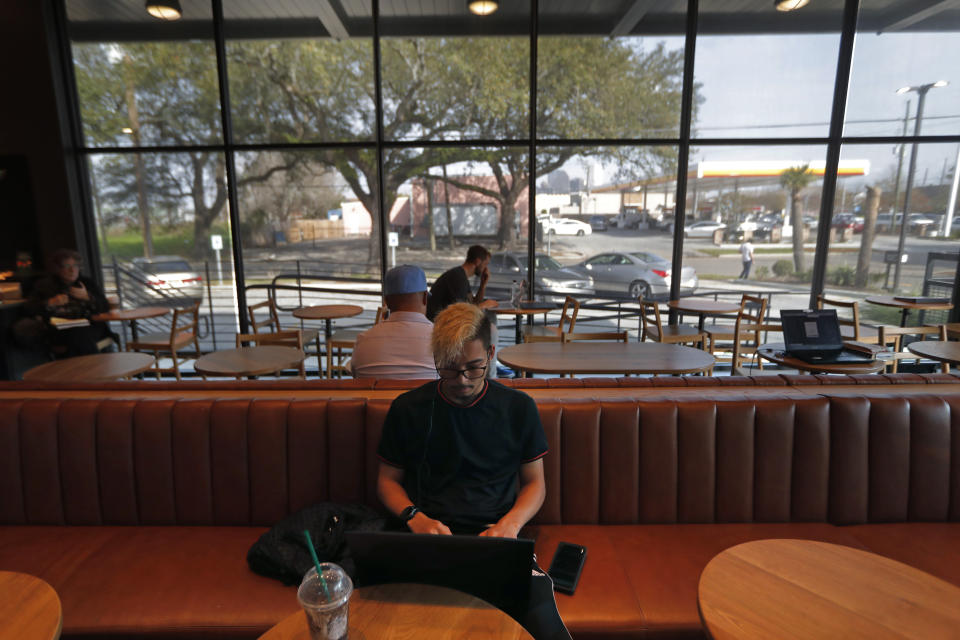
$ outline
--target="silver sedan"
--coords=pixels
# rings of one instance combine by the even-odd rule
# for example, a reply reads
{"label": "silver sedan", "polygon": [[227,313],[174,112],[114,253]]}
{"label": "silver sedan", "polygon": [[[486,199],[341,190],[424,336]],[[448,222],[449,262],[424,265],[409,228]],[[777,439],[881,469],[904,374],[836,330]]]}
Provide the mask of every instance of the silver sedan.
{"label": "silver sedan", "polygon": [[[640,295],[647,296],[669,294],[672,276],[672,264],[665,259],[649,252],[616,252],[614,253],[603,253],[589,258],[581,263],[567,267],[571,270],[593,278],[594,286],[598,294],[603,293],[617,297],[635,298]],[[682,269],[680,285],[682,293],[691,293],[698,287],[698,279],[694,268],[689,266]]]}

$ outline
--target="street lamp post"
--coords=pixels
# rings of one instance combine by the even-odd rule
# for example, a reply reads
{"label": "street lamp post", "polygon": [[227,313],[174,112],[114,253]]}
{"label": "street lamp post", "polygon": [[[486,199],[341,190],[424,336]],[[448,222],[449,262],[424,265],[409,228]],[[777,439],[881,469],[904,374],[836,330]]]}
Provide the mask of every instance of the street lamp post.
{"label": "street lamp post", "polygon": [[[915,139],[912,145],[905,192],[902,218],[899,234],[897,254],[898,259],[895,265],[895,269],[893,289],[896,293],[899,289],[902,257],[904,252],[907,223],[912,188],[918,150],[918,143]],[[946,86],[949,82],[942,80],[934,82],[916,86],[901,87],[896,93],[900,95],[910,92],[918,92],[918,102],[914,133],[915,138],[920,135],[926,93],[931,89]]]}

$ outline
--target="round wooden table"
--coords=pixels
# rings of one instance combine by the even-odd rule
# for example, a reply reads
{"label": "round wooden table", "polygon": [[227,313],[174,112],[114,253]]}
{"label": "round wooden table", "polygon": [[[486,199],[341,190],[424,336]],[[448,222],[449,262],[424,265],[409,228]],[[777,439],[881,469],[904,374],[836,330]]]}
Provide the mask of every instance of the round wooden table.
{"label": "round wooden table", "polygon": [[294,347],[274,345],[264,345],[221,350],[205,355],[196,360],[194,368],[197,372],[205,375],[239,377],[270,374],[283,369],[297,368],[305,357],[304,352]]}
{"label": "round wooden table", "polygon": [[866,302],[877,305],[899,308],[901,309],[901,318],[900,327],[906,327],[908,316],[911,310],[950,310],[954,307],[949,301],[945,302],[914,302],[899,300],[892,296],[870,296],[865,298]]}
{"label": "round wooden table", "polygon": [[23,573],[0,571],[0,638],[16,638],[20,640],[49,640],[59,638],[61,632],[62,620],[61,604],[55,591],[48,583],[36,577]]}
{"label": "round wooden table", "polygon": [[960,364],[960,342],[950,341],[928,340],[916,341],[907,345],[907,349],[911,352],[919,356],[950,364]]}
{"label": "round wooden table", "polygon": [[585,341],[581,342],[534,342],[505,347],[497,353],[500,362],[514,369],[527,372],[551,374],[609,374],[616,375],[639,374],[680,374],[700,372],[712,366],[716,360],[712,355],[702,350],[689,347],[651,342],[634,343]]}
{"label": "round wooden table", "polygon": [[744,543],[725,550],[710,561],[701,574],[698,589],[698,601],[700,616],[708,635],[715,639],[866,638],[955,638],[960,628],[960,588],[908,565],[868,552],[840,545],[804,540],[769,539]]}
{"label": "round wooden table", "polygon": [[515,315],[515,344],[520,344],[522,341],[521,324],[523,315],[531,316],[543,313],[545,315],[551,311],[555,311],[559,308],[553,303],[541,303],[544,306],[528,308],[522,307],[518,308],[497,306],[489,310],[499,315]]}
{"label": "round wooden table", "polygon": [[812,373],[859,374],[875,373],[883,370],[886,365],[883,360],[876,359],[869,363],[839,363],[835,364],[817,363],[810,363],[803,360],[786,355],[784,351],[784,343],[769,343],[758,346],[757,351],[758,355],[768,361],[800,371],[804,371]]}
{"label": "round wooden table", "polygon": [[114,353],[99,353],[51,361],[30,369],[23,374],[23,381],[44,382],[106,382],[128,377],[150,370],[154,366],[155,360],[153,355],[135,352],[118,352]]}
{"label": "round wooden table", "polygon": [[292,313],[294,317],[304,320],[325,320],[325,340],[329,341],[332,334],[332,320],[340,318],[356,316],[363,312],[363,308],[357,305],[341,304],[335,304],[331,305],[321,305],[302,307],[294,310]]}
{"label": "round wooden table", "polygon": [[704,331],[705,319],[706,315],[727,315],[739,312],[740,304],[721,301],[704,299],[695,297],[687,297],[676,300],[671,300],[667,302],[667,306],[675,310],[685,313],[694,313],[698,314],[698,328],[701,333]]}
{"label": "round wooden table", "polygon": [[[349,639],[376,640],[383,638],[415,638],[419,640],[451,640],[458,638],[525,639],[532,638],[521,626],[508,615],[482,600],[458,591],[444,587],[416,584],[384,584],[357,589],[351,596],[349,618]],[[286,618],[261,636],[261,640],[309,640],[309,633],[305,614],[302,610]]]}
{"label": "round wooden table", "polygon": [[128,322],[133,340],[138,340],[138,334],[136,320],[160,317],[169,313],[170,309],[166,307],[154,306],[148,306],[129,309],[115,309],[104,313],[98,314],[92,317],[93,321],[104,322],[114,321],[121,322]]}

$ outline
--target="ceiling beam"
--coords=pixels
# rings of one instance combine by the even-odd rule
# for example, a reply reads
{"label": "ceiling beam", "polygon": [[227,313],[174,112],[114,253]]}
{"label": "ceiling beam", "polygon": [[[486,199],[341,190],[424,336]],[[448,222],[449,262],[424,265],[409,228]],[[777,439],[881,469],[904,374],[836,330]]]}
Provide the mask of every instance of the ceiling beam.
{"label": "ceiling beam", "polygon": [[349,38],[349,34],[329,0],[317,0],[317,13],[319,19],[330,36],[337,40],[345,40]]}
{"label": "ceiling beam", "polygon": [[960,0],[942,0],[930,2],[914,2],[909,10],[899,14],[895,17],[891,16],[892,21],[879,28],[877,32],[879,34],[886,32],[898,31],[906,28],[949,9],[960,7]]}
{"label": "ceiling beam", "polygon": [[620,37],[628,35],[636,26],[648,12],[654,3],[654,0],[635,0],[631,6],[610,33],[610,37]]}

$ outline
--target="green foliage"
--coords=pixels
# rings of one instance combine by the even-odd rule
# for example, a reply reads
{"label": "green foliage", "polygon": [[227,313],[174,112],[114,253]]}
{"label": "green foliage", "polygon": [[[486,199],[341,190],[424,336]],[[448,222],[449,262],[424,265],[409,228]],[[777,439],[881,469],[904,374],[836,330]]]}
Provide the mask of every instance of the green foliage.
{"label": "green foliage", "polygon": [[775,275],[782,278],[792,275],[794,272],[794,265],[790,260],[780,259],[773,264],[772,269]]}
{"label": "green foliage", "polygon": [[756,278],[760,280],[764,280],[768,278],[770,274],[770,270],[766,265],[762,265],[757,267],[756,272]]}
{"label": "green foliage", "polygon": [[856,278],[856,269],[847,265],[840,265],[832,269],[828,269],[826,276],[826,282],[833,285],[850,287],[854,286]]}

